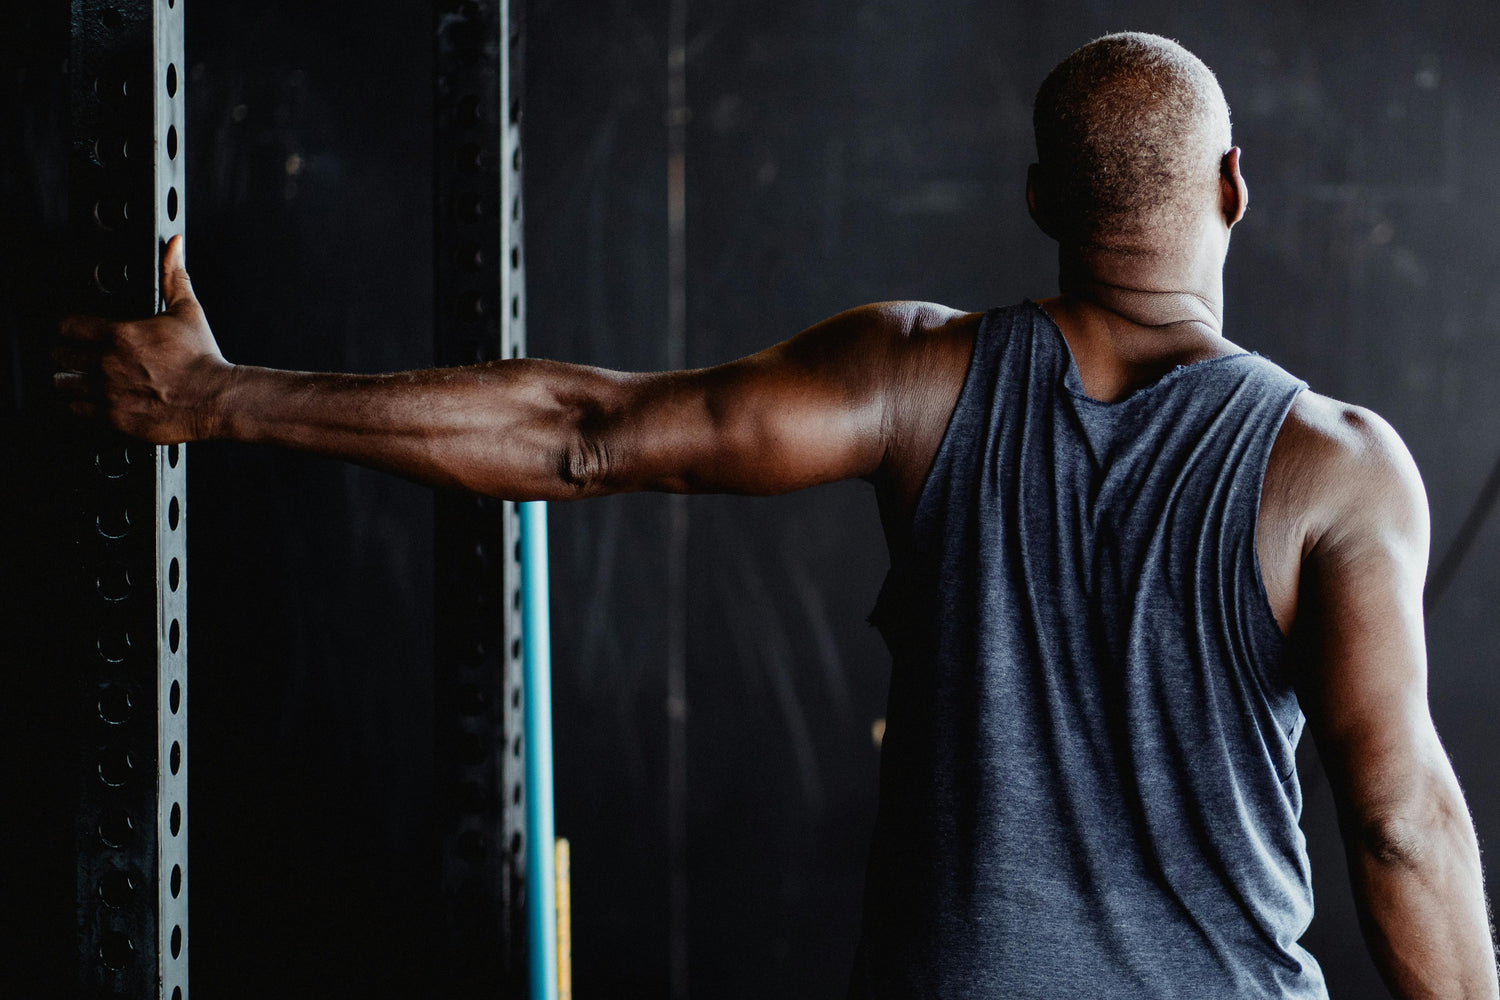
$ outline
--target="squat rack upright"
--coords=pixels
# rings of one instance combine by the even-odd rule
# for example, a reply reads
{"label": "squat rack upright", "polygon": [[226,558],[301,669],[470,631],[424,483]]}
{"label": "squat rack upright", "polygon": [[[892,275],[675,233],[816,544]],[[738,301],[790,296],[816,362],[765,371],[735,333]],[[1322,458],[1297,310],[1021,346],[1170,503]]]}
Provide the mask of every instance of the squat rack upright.
{"label": "squat rack upright", "polygon": [[[77,951],[73,980],[78,996],[170,1000],[188,997],[186,448],[144,446],[111,434],[85,433],[68,442],[64,464],[73,496],[72,651],[80,748],[76,761]],[[445,494],[435,504],[436,642],[434,669],[440,896],[443,902],[446,996],[557,997],[544,507]],[[70,310],[120,318],[146,316],[160,310],[159,260],[168,239],[184,231],[184,6],[187,0],[71,0]],[[520,0],[434,0],[435,361],[445,366],[521,356],[525,349],[520,122],[524,15]]]}

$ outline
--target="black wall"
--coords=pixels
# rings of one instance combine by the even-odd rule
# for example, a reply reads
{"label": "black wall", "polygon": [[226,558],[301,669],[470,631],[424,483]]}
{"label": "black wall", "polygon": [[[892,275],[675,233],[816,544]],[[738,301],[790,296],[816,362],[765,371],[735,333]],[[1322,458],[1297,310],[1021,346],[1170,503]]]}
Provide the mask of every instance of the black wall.
{"label": "black wall", "polygon": [[[1500,153],[1500,11],[1490,5],[1267,2],[1226,13],[1209,3],[702,3],[691,5],[687,124],[689,364],[705,365],[754,351],[851,304],[914,297],[974,310],[1054,291],[1052,247],[1027,221],[1022,198],[1034,87],[1069,50],[1103,31],[1137,27],[1177,37],[1217,70],[1232,107],[1253,201],[1228,260],[1228,336],[1305,376],[1316,390],[1377,409],[1403,433],[1432,496],[1434,554],[1446,548],[1500,450],[1500,207],[1489,180]],[[436,864],[431,825],[431,499],[425,490],[354,467],[259,448],[214,444],[189,449],[193,985],[207,997],[421,996],[428,978]],[[689,841],[692,996],[840,996],[853,946],[878,763],[870,726],[883,712],[889,660],[864,619],[886,565],[871,496],[855,484],[770,500],[689,500]],[[231,360],[308,369],[393,370],[431,363],[431,26],[425,3],[188,2],[188,227],[194,285]],[[62,803],[42,779],[46,755],[66,752],[48,638],[68,623],[48,600],[57,558],[50,548],[46,342],[64,217],[66,11],[8,11],[0,78],[0,214],[9,265],[1,278],[4,499],[0,673],[10,690],[3,730],[7,856],[0,873],[9,974],[35,984],[66,954],[71,886]],[[642,495],[551,509],[559,832],[573,840],[575,975],[580,995],[662,997],[667,977],[663,498]],[[527,232],[531,353],[631,370],[662,367],[666,313],[665,2],[528,5]],[[1429,622],[1432,707],[1487,845],[1500,842],[1500,782],[1495,778],[1500,517],[1488,522]],[[1325,782],[1310,751],[1303,770],[1319,907],[1308,941],[1340,999],[1382,995],[1354,921]]]}

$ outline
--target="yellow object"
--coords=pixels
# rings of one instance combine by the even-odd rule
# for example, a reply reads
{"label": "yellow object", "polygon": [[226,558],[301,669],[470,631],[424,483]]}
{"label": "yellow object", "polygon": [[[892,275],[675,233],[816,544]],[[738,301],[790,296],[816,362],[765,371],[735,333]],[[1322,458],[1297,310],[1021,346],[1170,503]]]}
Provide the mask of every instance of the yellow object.
{"label": "yellow object", "polygon": [[572,1000],[571,965],[570,845],[566,838],[556,838],[554,858],[555,866],[555,900],[558,973],[557,978],[558,990],[557,994],[558,1000]]}

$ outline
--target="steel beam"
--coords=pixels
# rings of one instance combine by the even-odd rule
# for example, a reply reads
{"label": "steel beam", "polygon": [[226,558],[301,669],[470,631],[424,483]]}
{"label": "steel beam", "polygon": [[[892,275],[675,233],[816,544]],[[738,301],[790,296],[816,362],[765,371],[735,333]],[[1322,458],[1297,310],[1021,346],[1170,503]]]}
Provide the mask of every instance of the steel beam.
{"label": "steel beam", "polygon": [[[453,997],[524,996],[526,978],[524,757],[519,522],[516,504],[453,494],[439,494],[435,510],[436,632],[435,688],[436,774],[440,815],[442,896],[445,916],[443,965]],[[522,5],[501,0],[438,0],[435,6],[435,354],[439,365],[461,365],[525,354],[520,141]]]}
{"label": "steel beam", "polygon": [[[61,466],[72,481],[75,601],[70,610],[70,668],[77,684],[78,770],[76,987],[80,996],[182,1000],[188,992],[187,675],[185,448],[141,446],[109,433],[79,432]],[[69,185],[74,310],[123,319],[149,315],[160,309],[159,260],[167,240],[184,228],[183,0],[71,0],[71,125]]]}

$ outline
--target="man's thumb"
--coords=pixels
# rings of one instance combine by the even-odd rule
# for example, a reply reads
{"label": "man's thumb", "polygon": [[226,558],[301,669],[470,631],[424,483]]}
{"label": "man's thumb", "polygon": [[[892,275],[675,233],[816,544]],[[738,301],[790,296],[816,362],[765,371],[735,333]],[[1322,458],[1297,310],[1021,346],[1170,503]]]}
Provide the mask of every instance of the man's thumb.
{"label": "man's thumb", "polygon": [[165,307],[169,310],[194,299],[190,278],[186,269],[185,236],[177,235],[168,242],[162,261],[162,296]]}

